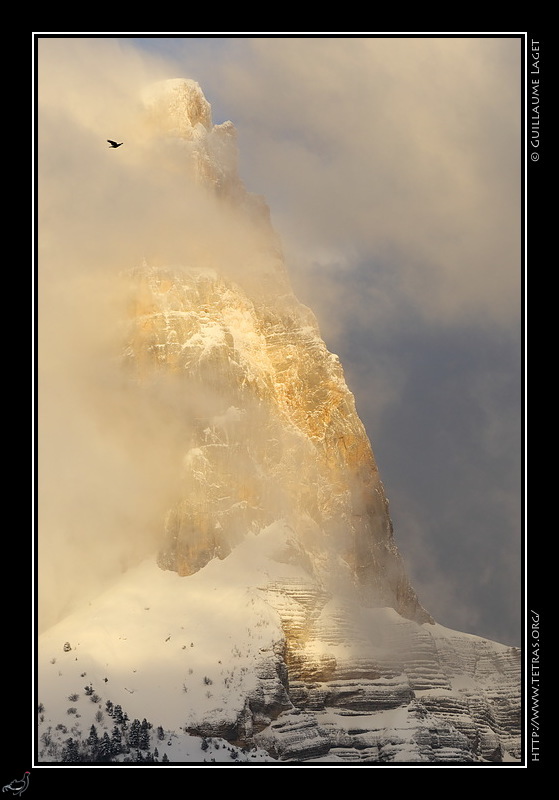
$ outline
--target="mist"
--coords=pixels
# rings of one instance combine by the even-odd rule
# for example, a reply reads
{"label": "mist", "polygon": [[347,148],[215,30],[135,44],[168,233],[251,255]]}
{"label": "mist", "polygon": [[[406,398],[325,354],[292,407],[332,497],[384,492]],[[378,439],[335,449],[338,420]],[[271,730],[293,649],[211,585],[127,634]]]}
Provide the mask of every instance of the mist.
{"label": "mist", "polygon": [[[262,230],[242,219],[189,177],[189,152],[170,152],[156,132],[142,103],[142,91],[161,76],[161,62],[140,57],[112,40],[41,40],[39,49],[38,138],[38,514],[39,628],[44,629],[107,586],[118,574],[158,549],[168,508],[176,496],[184,455],[192,435],[192,421],[218,406],[209,390],[187,388],[176,377],[154,372],[139,379],[123,370],[123,351],[129,332],[131,305],[138,303],[133,271],[142,265],[215,269],[231,278],[250,280],[250,269],[262,247]],[[125,145],[112,151],[105,141],[115,137]]]}
{"label": "mist", "polygon": [[[218,123],[231,118],[239,132],[240,178],[269,202],[297,296],[317,314],[326,343],[340,358],[370,438],[391,503],[396,539],[421,600],[441,622],[503,641],[517,641],[519,626],[519,410],[517,404],[520,269],[519,52],[514,39],[283,38],[134,40],[86,38],[40,39],[38,51],[38,154],[39,584],[41,628],[91,596],[134,560],[154,551],[188,435],[183,406],[205,404],[205,398],[181,397],[161,379],[135,392],[121,370],[121,350],[130,292],[126,273],[144,262],[158,266],[200,264],[245,280],[262,253],[260,232],[245,224],[188,181],[147,123],[142,98],[146,85],[172,76],[198,79]],[[432,348],[434,341],[474,342],[478,367],[471,366],[472,350]],[[482,584],[495,590],[478,602],[480,565],[487,565]],[[474,527],[468,523],[472,503],[481,504]],[[466,422],[453,428],[452,413],[466,413]],[[108,149],[107,138],[125,142],[117,151]]]}

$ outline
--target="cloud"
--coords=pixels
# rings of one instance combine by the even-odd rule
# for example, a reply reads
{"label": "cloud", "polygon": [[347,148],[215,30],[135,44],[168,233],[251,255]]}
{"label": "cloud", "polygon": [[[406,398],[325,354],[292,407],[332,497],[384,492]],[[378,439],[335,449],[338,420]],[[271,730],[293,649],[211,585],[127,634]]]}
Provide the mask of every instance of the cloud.
{"label": "cloud", "polygon": [[[190,183],[185,175],[187,158],[173,165],[157,147],[140,98],[145,85],[161,77],[161,60],[142,56],[113,40],[42,40],[39,45],[38,236],[37,244],[38,368],[38,533],[40,626],[45,627],[105,585],[121,570],[153,551],[176,486],[189,429],[182,421],[187,406],[208,401],[208,396],[179,399],[171,379],[147,382],[139,394],[122,373],[121,361],[129,299],[129,272],[142,263],[188,265],[191,258],[214,267],[226,253],[233,272],[255,244],[252,236],[203,191]],[[126,144],[112,151],[106,141],[110,137]]]}
{"label": "cloud", "polygon": [[[163,489],[167,476],[142,459],[143,445],[151,430],[143,405],[130,418],[116,369],[108,369],[118,335],[113,325],[126,301],[125,292],[103,290],[119,272],[145,259],[158,263],[200,257],[197,232],[206,230],[215,209],[163,163],[151,147],[140,98],[145,84],[167,77],[192,77],[200,82],[218,122],[231,118],[239,133],[240,173],[249,190],[264,194],[283,242],[296,294],[316,312],[328,346],[339,353],[376,453],[395,453],[388,472],[403,484],[387,486],[395,512],[405,521],[414,509],[415,523],[395,534],[403,553],[433,553],[439,542],[429,538],[429,513],[448,523],[447,537],[460,537],[466,524],[446,515],[457,486],[441,486],[439,498],[421,498],[409,488],[406,463],[420,463],[421,453],[408,430],[422,431],[430,400],[444,388],[448,406],[467,414],[457,437],[467,436],[477,418],[485,463],[478,468],[491,486],[491,471],[519,458],[514,434],[519,412],[510,406],[502,415],[502,387],[513,393],[519,367],[494,346],[499,340],[516,347],[520,314],[520,40],[512,38],[350,38],[341,37],[186,39],[164,43],[173,60],[121,38],[44,39],[39,42],[39,265],[41,436],[47,459],[42,494],[53,538],[86,537],[91,559],[102,567],[103,542],[113,541],[118,518],[107,510],[104,525],[97,525],[96,490],[106,492],[115,512],[130,497],[127,530],[147,547],[146,520],[158,513],[157,504],[148,506],[143,488],[152,480]],[[435,340],[470,341],[474,332],[487,337],[494,361],[479,365],[480,377],[469,384],[469,410],[458,400],[465,384],[444,382]],[[515,576],[517,567],[502,530],[516,516],[517,472],[506,476],[491,494],[502,513],[491,532],[505,575]],[[87,582],[83,552],[77,548],[67,564],[46,558],[45,599],[71,570],[83,571],[68,595]],[[217,261],[227,249],[240,264],[247,238],[228,218],[221,219],[222,240],[214,237],[208,259]],[[451,597],[455,573],[443,577],[446,554],[424,585],[444,584],[438,596]],[[73,470],[82,470],[84,494],[68,496]],[[109,403],[116,441],[102,428]],[[482,620],[472,592],[466,616]],[[432,475],[445,469],[444,461],[422,465]],[[405,426],[389,415],[406,406]],[[106,138],[126,142],[123,148],[110,152]],[[174,439],[172,423],[161,439],[163,448]],[[425,371],[412,369],[421,352]],[[432,380],[432,395],[422,391],[428,379]]]}
{"label": "cloud", "polygon": [[379,258],[390,263],[399,291],[427,318],[449,322],[471,320],[504,326],[517,325],[520,266],[520,39],[442,38],[357,38],[331,37],[277,38],[236,40],[227,58],[207,66],[213,96],[235,109],[235,121],[240,133],[243,175],[252,189],[273,187],[268,199],[287,247],[300,261],[322,263],[327,252],[332,262],[345,261],[347,269],[368,259],[372,273]]}

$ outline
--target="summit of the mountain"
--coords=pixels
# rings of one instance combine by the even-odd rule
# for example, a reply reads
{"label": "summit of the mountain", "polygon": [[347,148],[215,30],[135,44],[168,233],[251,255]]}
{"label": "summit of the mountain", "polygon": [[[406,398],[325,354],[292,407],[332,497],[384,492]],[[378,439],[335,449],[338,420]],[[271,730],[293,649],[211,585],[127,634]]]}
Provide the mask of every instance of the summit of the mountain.
{"label": "summit of the mountain", "polygon": [[147,126],[154,138],[180,162],[185,175],[199,184],[210,188],[220,197],[227,198],[239,208],[249,213],[253,218],[268,222],[269,213],[264,199],[247,191],[239,175],[238,167],[239,157],[236,128],[231,121],[213,125],[211,107],[198,83],[194,80],[177,78],[160,81],[150,85],[144,90],[142,98]]}
{"label": "summit of the mountain", "polygon": [[165,80],[148,85],[143,93],[143,100],[152,122],[158,129],[168,135],[191,140],[205,135],[213,129],[211,106],[206,99],[200,86],[195,80],[178,78]]}

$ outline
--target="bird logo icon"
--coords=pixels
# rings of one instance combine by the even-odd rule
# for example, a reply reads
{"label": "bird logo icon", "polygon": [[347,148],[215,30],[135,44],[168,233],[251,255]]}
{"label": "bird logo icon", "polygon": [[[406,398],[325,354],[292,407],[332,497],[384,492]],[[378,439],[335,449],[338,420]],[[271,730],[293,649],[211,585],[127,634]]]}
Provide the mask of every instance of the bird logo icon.
{"label": "bird logo icon", "polygon": [[2,787],[2,792],[11,791],[14,796],[19,796],[28,788],[30,772],[26,771],[23,776],[22,780],[14,780],[10,783]]}

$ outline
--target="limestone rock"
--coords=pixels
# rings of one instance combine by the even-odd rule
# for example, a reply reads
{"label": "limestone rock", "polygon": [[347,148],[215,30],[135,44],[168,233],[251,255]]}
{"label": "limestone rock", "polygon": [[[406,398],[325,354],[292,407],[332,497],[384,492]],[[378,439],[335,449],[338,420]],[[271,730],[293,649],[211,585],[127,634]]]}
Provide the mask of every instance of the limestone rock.
{"label": "limestone rock", "polygon": [[189,442],[183,454],[182,489],[167,516],[159,564],[187,576],[215,557],[224,558],[248,531],[258,531],[279,518],[286,518],[294,531],[290,551],[283,556],[304,562],[321,586],[349,590],[355,587],[366,604],[391,605],[406,616],[423,621],[428,619],[409,583],[394,539],[385,493],[364,427],[359,419],[338,359],[327,350],[312,314],[289,293],[274,301],[251,298],[242,287],[208,271],[145,268],[135,271],[132,285],[138,299],[134,302],[126,353],[126,364],[134,376],[168,373],[176,382],[176,392],[199,399],[196,419],[177,420]]}

